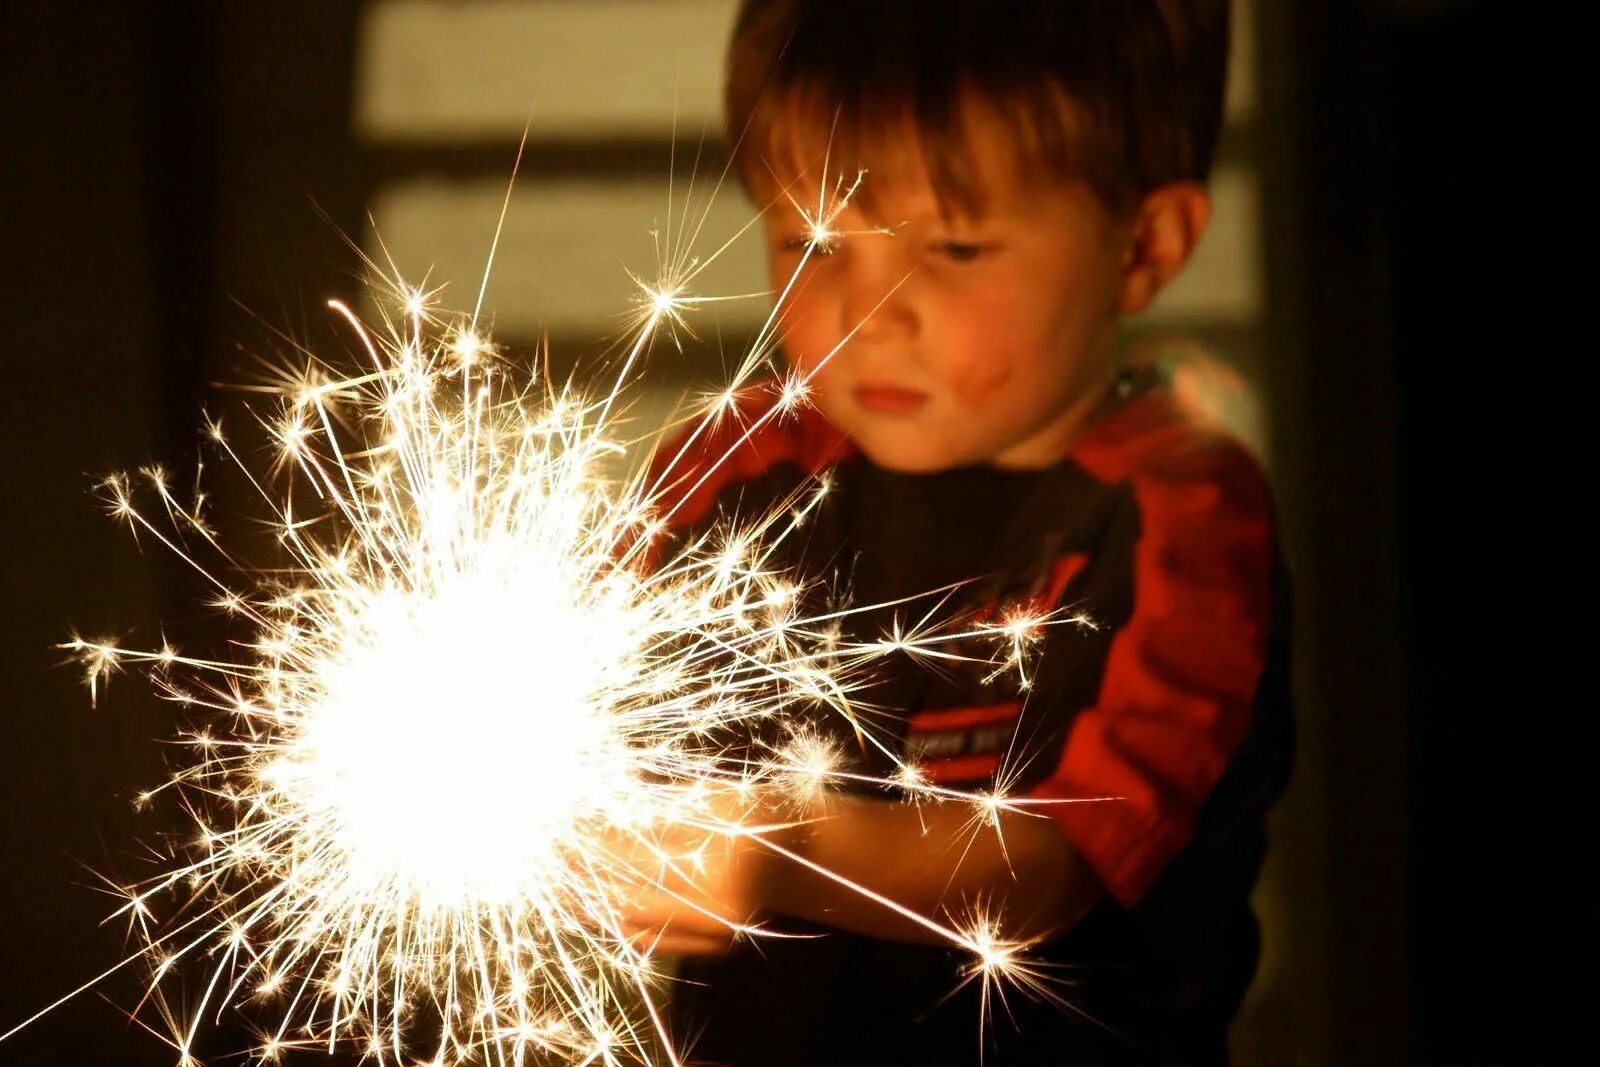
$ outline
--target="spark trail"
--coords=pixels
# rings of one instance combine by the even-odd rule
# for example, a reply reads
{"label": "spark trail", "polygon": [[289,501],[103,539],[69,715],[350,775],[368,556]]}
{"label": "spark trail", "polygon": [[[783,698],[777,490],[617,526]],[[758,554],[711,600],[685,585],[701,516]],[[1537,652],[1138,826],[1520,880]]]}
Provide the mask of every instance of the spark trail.
{"label": "spark trail", "polygon": [[[597,394],[519,374],[480,334],[477,315],[450,315],[425,291],[390,277],[373,326],[341,302],[329,306],[357,338],[363,365],[342,372],[310,355],[254,409],[277,449],[268,472],[252,470],[216,421],[207,436],[257,494],[290,564],[254,568],[232,555],[197,503],[182,501],[159,468],[104,482],[110,514],[183,558],[255,635],[242,656],[226,662],[75,638],[94,695],[120,669],[139,667],[199,725],[184,737],[193,758],[152,794],[175,793],[194,822],[193,840],[152,880],[123,887],[122,914],[144,940],[131,960],[151,967],[150,989],[180,1062],[190,1064],[201,1025],[231,1004],[275,1021],[260,1027],[253,1062],[270,1063],[295,1050],[354,1048],[377,1063],[679,1063],[663,1021],[664,980],[649,946],[631,937],[623,919],[625,893],[693,881],[700,851],[733,840],[806,864],[773,838],[772,801],[860,781],[796,728],[764,750],[744,743],[762,721],[796,724],[834,715],[896,762],[891,784],[912,802],[972,804],[976,829],[1022,801],[931,786],[858,716],[852,695],[887,652],[950,657],[956,641],[989,636],[998,668],[1018,668],[1044,617],[1009,618],[1002,624],[926,623],[860,643],[839,636],[852,607],[808,617],[802,579],[773,567],[774,550],[828,493],[822,480],[767,515],[741,517],[683,544],[662,538],[673,516],[664,491],[684,450],[624,481],[612,472],[628,447],[615,414],[653,342],[709,298],[692,295],[700,263],[675,252],[645,284],[612,387]],[[1038,985],[1021,944],[1005,941],[983,915],[958,928],[853,888],[972,952],[975,977]],[[737,398],[767,362],[791,280],[728,386],[678,426],[690,443],[737,415]],[[837,239],[830,226],[855,184],[840,183],[808,213],[814,251]],[[741,440],[805,401],[808,380],[793,373],[779,383],[780,402],[734,435]],[[168,1005],[171,975],[199,966],[202,992],[179,1010]],[[673,250],[690,237],[681,226],[664,234]]]}

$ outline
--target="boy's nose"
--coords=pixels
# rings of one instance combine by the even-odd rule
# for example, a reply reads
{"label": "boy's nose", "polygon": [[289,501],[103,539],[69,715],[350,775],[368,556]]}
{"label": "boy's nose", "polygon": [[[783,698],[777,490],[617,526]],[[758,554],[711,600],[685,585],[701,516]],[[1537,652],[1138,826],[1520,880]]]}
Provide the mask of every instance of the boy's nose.
{"label": "boy's nose", "polygon": [[867,342],[906,340],[913,338],[918,330],[918,319],[910,290],[912,280],[908,268],[869,262],[872,257],[852,256],[851,268],[845,279],[846,291],[841,306],[841,331],[855,341]]}

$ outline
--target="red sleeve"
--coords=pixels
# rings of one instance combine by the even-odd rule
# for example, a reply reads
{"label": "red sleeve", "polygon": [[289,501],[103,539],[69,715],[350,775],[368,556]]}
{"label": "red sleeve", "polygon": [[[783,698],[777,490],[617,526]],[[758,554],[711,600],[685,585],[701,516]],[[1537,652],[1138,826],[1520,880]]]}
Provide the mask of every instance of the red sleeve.
{"label": "red sleeve", "polygon": [[1133,554],[1133,604],[1129,619],[1112,640],[1097,701],[1075,719],[1056,769],[1034,794],[1065,798],[1116,797],[1108,801],[1047,806],[1111,894],[1126,907],[1138,901],[1193,835],[1197,814],[1250,727],[1272,619],[1272,573],[1276,547],[1271,501],[1258,466],[1243,449],[1225,438],[1169,425],[1088,446],[1075,458],[1104,481],[1128,483],[1138,506],[1140,530]]}

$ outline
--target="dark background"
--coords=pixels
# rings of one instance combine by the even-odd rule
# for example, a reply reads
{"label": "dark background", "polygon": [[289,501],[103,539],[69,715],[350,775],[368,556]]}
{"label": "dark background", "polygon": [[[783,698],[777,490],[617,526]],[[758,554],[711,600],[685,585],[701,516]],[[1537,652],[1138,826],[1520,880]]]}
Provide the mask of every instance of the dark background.
{"label": "dark background", "polygon": [[[1476,12],[1467,3],[1355,0],[1345,4],[1258,4],[1268,313],[1266,386],[1278,492],[1299,599],[1297,680],[1304,710],[1296,785],[1276,818],[1284,977],[1252,1007],[1254,1056],[1263,1064],[1347,1065],[1457,1062],[1457,1044],[1486,1055],[1506,1021],[1523,1030],[1522,1048],[1554,1035],[1580,987],[1560,968],[1525,969],[1505,962],[1526,937],[1592,936],[1593,904],[1559,891],[1511,935],[1476,895],[1504,897],[1527,877],[1498,850],[1514,819],[1494,797],[1502,786],[1474,638],[1489,561],[1476,558],[1463,369],[1480,346],[1481,231],[1468,225],[1494,190],[1480,157],[1484,112],[1474,91]],[[194,579],[157,546],[140,548],[101,514],[86,490],[98,475],[158,458],[179,472],[193,469],[197,415],[247,347],[271,345],[263,321],[317,340],[320,300],[357,291],[339,231],[357,232],[367,191],[384,164],[353,143],[348,118],[358,8],[352,3],[8,3],[0,26],[5,134],[0,172],[0,770],[0,1032],[121,958],[122,928],[98,925],[114,901],[96,890],[98,870],[126,877],[145,871],[130,843],[159,834],[163,816],[133,813],[128,798],[162,779],[173,718],[136,676],[119,679],[95,709],[56,644],[74,627],[152,645],[165,632],[203,643],[217,639]],[[0,1064],[168,1064],[172,1054],[90,991],[0,1045]],[[134,985],[113,980],[103,990],[120,1005],[132,1004]]]}

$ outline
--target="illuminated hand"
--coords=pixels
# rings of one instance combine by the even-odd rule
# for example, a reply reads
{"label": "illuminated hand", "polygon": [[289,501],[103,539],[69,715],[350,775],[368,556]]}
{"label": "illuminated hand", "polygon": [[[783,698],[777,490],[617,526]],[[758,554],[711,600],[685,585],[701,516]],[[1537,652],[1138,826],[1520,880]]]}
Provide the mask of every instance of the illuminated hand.
{"label": "illuminated hand", "polygon": [[728,952],[737,934],[757,923],[762,904],[761,888],[770,860],[761,845],[738,831],[728,834],[678,828],[646,844],[636,840],[613,843],[617,858],[640,876],[637,883],[617,890],[624,928],[638,946],[660,956],[716,955]]}

